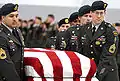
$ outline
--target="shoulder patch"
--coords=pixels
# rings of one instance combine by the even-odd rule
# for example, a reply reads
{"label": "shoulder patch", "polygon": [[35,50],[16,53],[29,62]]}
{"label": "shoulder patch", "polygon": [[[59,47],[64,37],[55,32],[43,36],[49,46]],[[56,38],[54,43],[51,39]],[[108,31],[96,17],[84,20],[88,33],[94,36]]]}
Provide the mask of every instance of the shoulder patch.
{"label": "shoulder patch", "polygon": [[113,26],[109,23],[105,22],[105,23],[107,27],[111,27]]}
{"label": "shoulder patch", "polygon": [[118,32],[117,31],[113,31],[114,36],[118,36]]}
{"label": "shoulder patch", "polygon": [[6,51],[1,48],[0,49],[0,59],[5,59],[7,57],[5,52]]}
{"label": "shoulder patch", "polygon": [[108,27],[112,27],[112,25],[110,24],[108,24]]}
{"label": "shoulder patch", "polygon": [[109,51],[110,53],[114,53],[116,49],[115,44],[114,44],[110,46]]}

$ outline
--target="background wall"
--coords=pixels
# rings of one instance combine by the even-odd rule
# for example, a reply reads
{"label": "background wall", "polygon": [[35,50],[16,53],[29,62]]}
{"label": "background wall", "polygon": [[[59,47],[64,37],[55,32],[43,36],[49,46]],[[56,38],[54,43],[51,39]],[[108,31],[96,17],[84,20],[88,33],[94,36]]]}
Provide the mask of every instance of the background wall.
{"label": "background wall", "polygon": [[[78,11],[79,8],[83,5],[87,4],[91,5],[92,2],[96,0],[0,0],[0,6],[2,6],[2,4],[10,2],[14,3],[18,3],[20,6],[19,5],[20,18],[24,19],[28,19],[33,18],[36,16],[40,16],[44,19],[42,20],[45,20],[48,14],[54,14],[56,18],[56,22],[57,21],[64,17],[69,17],[69,15],[73,12]],[[120,11],[120,4],[119,6],[120,0],[114,0],[114,3],[113,0],[103,0],[109,4],[107,10],[106,19],[107,21],[112,23],[115,22],[119,21],[120,23],[120,15],[119,17]]]}

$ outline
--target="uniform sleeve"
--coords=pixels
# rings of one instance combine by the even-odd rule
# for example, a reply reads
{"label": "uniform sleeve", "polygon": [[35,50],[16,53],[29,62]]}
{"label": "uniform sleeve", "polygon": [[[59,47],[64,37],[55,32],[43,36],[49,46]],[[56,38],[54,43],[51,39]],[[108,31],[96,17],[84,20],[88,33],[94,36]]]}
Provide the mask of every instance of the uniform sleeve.
{"label": "uniform sleeve", "polygon": [[[107,28],[107,32],[106,35],[107,33],[106,38],[106,42],[102,49],[102,54],[100,58],[100,63],[101,61],[105,62],[110,62],[111,59],[115,58],[117,52],[119,39],[118,36],[117,31],[109,28],[108,30]],[[105,61],[105,60],[106,60],[107,61]]]}
{"label": "uniform sleeve", "polygon": [[97,71],[97,78],[98,76],[99,80],[102,80],[106,74],[110,71],[115,71],[117,68],[116,58],[116,54],[118,47],[118,42],[119,40],[117,35],[117,31],[115,29],[107,28],[106,35],[106,42],[104,46],[102,48],[101,56],[100,57],[98,66]]}
{"label": "uniform sleeve", "polygon": [[6,80],[4,81],[20,81],[19,75],[17,73],[14,65],[11,59],[10,58],[8,49],[7,42],[3,37],[0,37],[0,76],[3,77],[1,78]]}

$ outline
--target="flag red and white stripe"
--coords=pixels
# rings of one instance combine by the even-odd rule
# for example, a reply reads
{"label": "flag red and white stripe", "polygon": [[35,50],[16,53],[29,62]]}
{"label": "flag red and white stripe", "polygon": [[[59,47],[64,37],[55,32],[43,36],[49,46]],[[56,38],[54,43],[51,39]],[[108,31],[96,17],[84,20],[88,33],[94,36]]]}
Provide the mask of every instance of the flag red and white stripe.
{"label": "flag red and white stripe", "polygon": [[25,69],[26,77],[27,75],[29,77],[28,81],[98,81],[94,76],[96,70],[96,66],[94,61],[84,56],[83,55],[76,52],[68,51],[49,50],[45,49],[37,48],[26,48],[24,51],[24,57]]}

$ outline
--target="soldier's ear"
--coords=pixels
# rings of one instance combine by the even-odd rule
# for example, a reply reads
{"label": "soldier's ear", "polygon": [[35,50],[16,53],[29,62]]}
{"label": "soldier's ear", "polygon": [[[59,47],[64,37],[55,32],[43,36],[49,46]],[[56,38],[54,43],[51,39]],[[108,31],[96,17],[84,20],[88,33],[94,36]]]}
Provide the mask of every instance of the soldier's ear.
{"label": "soldier's ear", "polygon": [[1,16],[1,20],[4,21],[5,16]]}
{"label": "soldier's ear", "polygon": [[79,15],[78,18],[79,22],[81,19],[81,17]]}

